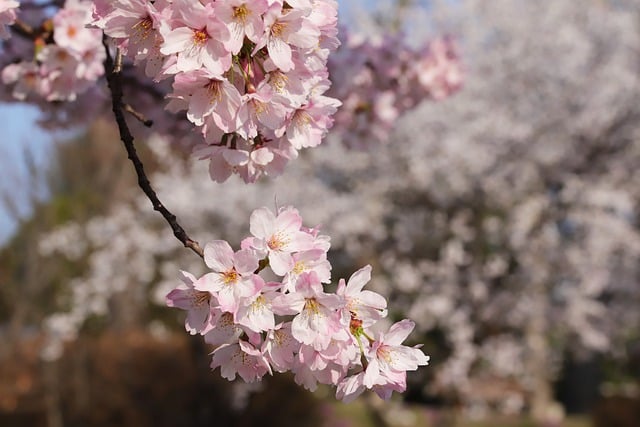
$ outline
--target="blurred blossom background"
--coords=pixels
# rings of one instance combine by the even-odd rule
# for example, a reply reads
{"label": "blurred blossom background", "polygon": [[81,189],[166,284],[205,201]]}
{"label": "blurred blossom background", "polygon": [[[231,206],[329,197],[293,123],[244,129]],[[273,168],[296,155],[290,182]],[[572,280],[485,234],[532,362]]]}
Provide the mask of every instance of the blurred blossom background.
{"label": "blurred blossom background", "polygon": [[[220,185],[209,180],[207,163],[191,160],[170,140],[132,123],[141,154],[160,198],[198,242],[225,239],[236,244],[247,234],[249,213],[260,206],[297,206],[308,227],[318,225],[332,240],[333,282],[367,264],[373,265],[371,288],[389,299],[389,322],[409,317],[418,324],[410,339],[432,357],[430,365],[408,375],[409,391],[386,402],[366,394],[349,406],[336,401],[330,388],[310,394],[285,375],[276,375],[258,384],[230,383],[209,369],[209,348],[183,331],[184,312],[164,307],[164,295],[177,284],[179,269],[202,275],[205,265],[179,243],[139,189],[108,109],[92,121],[59,129],[35,108],[14,103],[4,90],[0,109],[7,127],[1,143],[0,280],[0,426],[378,426],[640,426],[640,56],[640,3],[636,0],[492,0],[420,1],[416,0],[340,2],[341,24],[354,51],[339,51],[332,60],[333,94],[345,104],[323,146],[303,151],[282,176],[247,186],[237,178]],[[444,52],[438,62],[418,54],[427,43],[431,52]],[[416,81],[404,79],[409,68],[417,69]]]}

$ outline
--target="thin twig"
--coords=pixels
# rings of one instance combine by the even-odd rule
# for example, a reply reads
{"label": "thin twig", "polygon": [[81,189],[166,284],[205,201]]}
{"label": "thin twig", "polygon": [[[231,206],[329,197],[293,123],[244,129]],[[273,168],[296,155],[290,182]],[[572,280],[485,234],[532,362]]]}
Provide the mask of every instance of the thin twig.
{"label": "thin twig", "polygon": [[128,112],[145,126],[150,128],[153,124],[153,120],[149,119],[146,119],[146,118],[143,114],[136,110],[129,104],[124,104],[123,107],[124,111]]}
{"label": "thin twig", "polygon": [[142,163],[137,154],[134,144],[134,139],[127,125],[123,111],[124,105],[122,101],[123,94],[121,74],[120,73],[121,68],[116,65],[122,63],[122,55],[120,51],[117,51],[115,61],[112,56],[107,43],[103,39],[103,44],[106,50],[105,69],[107,81],[111,94],[113,111],[118,127],[121,139],[127,152],[129,158],[133,164],[138,178],[138,184],[153,205],[154,210],[158,211],[165,219],[169,224],[175,236],[185,247],[189,248],[201,257],[204,257],[204,253],[199,243],[190,238],[184,230],[179,224],[175,215],[170,212],[161,202],[152,187],[147,177]]}
{"label": "thin twig", "polygon": [[15,33],[19,35],[30,39],[35,38],[36,32],[31,26],[23,21],[16,19],[11,28]]}

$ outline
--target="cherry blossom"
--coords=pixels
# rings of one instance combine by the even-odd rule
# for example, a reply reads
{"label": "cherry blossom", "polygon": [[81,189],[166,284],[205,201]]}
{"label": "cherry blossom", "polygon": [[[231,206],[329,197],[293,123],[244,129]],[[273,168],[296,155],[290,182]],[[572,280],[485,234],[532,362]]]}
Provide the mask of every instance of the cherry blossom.
{"label": "cherry blossom", "polygon": [[[328,240],[319,234],[318,228],[304,228],[298,210],[285,206],[275,216],[268,208],[260,208],[251,214],[251,231],[254,236],[243,240],[243,249],[237,252],[224,240],[212,241],[205,246],[204,261],[212,271],[198,279],[184,272],[187,281],[167,294],[167,304],[188,310],[187,331],[204,335],[205,342],[213,346],[211,368],[219,368],[222,377],[232,380],[238,375],[246,382],[256,381],[267,373],[292,371],[297,384],[314,391],[320,383],[338,386],[337,397],[348,401],[366,389],[371,389],[387,400],[393,391],[404,391],[406,387],[406,371],[427,364],[428,358],[419,349],[400,345],[413,329],[414,323],[407,320],[394,324],[388,332],[374,340],[364,331],[386,315],[386,300],[376,293],[361,290],[370,279],[371,267],[367,266],[354,273],[347,282],[340,280],[337,293],[325,292],[319,275],[312,267],[292,275],[290,269],[274,267],[271,262],[274,245],[266,242],[276,241],[291,243],[301,235],[305,245],[287,247],[288,255],[303,267],[304,262],[324,260],[329,249]],[[281,280],[266,282],[261,275],[269,267]],[[326,275],[330,275],[330,266],[320,262],[315,265]]]}
{"label": "cherry blossom", "polygon": [[7,39],[10,37],[10,33],[6,27],[13,24],[16,18],[16,10],[19,6],[19,2],[12,0],[0,0],[0,39]]}

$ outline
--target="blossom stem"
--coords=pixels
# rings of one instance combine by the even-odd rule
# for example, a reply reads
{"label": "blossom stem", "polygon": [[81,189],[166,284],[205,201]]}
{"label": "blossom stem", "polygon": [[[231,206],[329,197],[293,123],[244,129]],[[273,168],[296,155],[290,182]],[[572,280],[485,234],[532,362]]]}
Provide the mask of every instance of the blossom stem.
{"label": "blossom stem", "polygon": [[122,54],[118,49],[115,60],[111,54],[106,39],[102,39],[106,51],[105,68],[108,85],[111,93],[112,103],[112,108],[118,127],[121,139],[127,152],[129,158],[133,164],[138,178],[138,184],[153,205],[154,210],[158,211],[165,219],[169,224],[176,238],[182,242],[184,246],[190,249],[204,259],[204,252],[199,243],[190,238],[178,222],[176,216],[169,211],[162,203],[153,189],[149,180],[144,170],[143,164],[138,155],[134,143],[134,139],[128,126],[124,115],[125,105],[122,100],[123,96],[121,72]]}

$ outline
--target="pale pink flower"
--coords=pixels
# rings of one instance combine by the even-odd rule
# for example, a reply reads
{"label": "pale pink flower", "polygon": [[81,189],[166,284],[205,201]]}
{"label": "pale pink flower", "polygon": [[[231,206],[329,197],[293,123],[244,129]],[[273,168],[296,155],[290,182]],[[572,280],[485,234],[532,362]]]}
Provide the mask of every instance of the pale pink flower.
{"label": "pale pink flower", "polygon": [[406,383],[392,383],[382,376],[377,377],[378,382],[370,387],[364,386],[365,371],[361,371],[353,375],[347,377],[341,380],[336,389],[336,398],[346,403],[352,402],[354,400],[367,389],[372,389],[381,398],[385,400],[389,400],[393,391],[402,392],[406,389]]}
{"label": "pale pink flower", "polygon": [[406,386],[406,371],[415,370],[420,366],[428,364],[429,358],[418,348],[401,345],[415,327],[414,322],[406,319],[392,325],[386,334],[381,333],[368,350],[366,355],[368,362],[363,382],[366,387],[370,388],[377,384],[393,384],[402,392]]}
{"label": "pale pink flower", "polygon": [[225,133],[236,131],[236,118],[241,102],[241,97],[236,87],[231,84],[228,80],[205,69],[200,69],[195,71],[178,74],[175,78],[173,85],[174,92],[168,96],[176,99],[166,107],[173,111],[187,109],[187,118],[194,124],[199,126],[203,125],[207,117],[211,117],[215,125]]}
{"label": "pale pink flower", "polygon": [[[309,73],[301,73],[297,71],[304,67],[298,67],[287,74],[276,68],[268,73],[266,79],[267,84],[271,87],[273,95],[273,101],[281,104],[291,109],[301,107],[307,100],[309,93],[304,83],[306,79],[309,79]],[[268,70],[272,61],[266,60],[264,66]]]}
{"label": "pale pink flower", "polygon": [[284,290],[292,293],[295,289],[295,285],[300,275],[306,272],[314,271],[318,276],[321,283],[329,283],[331,279],[331,265],[328,260],[326,250],[320,249],[308,250],[292,254],[294,264],[293,268],[287,273],[283,279]]}
{"label": "pale pink flower", "polygon": [[67,0],[64,8],[60,9],[53,17],[54,31],[54,40],[58,46],[80,53],[95,49],[104,49],[102,46],[102,31],[97,29],[87,28],[92,19],[91,13],[92,9],[92,2],[80,0]]}
{"label": "pale pink flower", "polygon": [[285,372],[291,369],[294,362],[295,354],[299,351],[300,343],[291,335],[291,322],[278,324],[274,329],[269,330],[262,347],[263,352],[270,362],[274,369],[278,372]]}
{"label": "pale pink flower", "polygon": [[333,120],[329,117],[335,113],[337,109],[341,104],[337,99],[322,96],[318,96],[311,99],[309,103],[295,110],[291,116],[290,121],[286,129],[286,135],[290,143],[297,149],[308,147],[314,147],[320,144],[329,129],[333,124]]}
{"label": "pale pink flower", "polygon": [[187,272],[181,271],[181,280],[184,282],[167,294],[166,299],[167,306],[172,307],[176,307],[187,311],[187,317],[185,321],[185,329],[191,334],[202,333],[206,333],[210,326],[212,309],[210,304],[216,300],[209,292],[198,290],[194,286],[197,280],[194,276]]}
{"label": "pale pink flower", "polygon": [[234,322],[234,317],[233,313],[227,312],[223,312],[217,307],[212,310],[216,315],[212,319],[211,324],[204,336],[204,341],[208,344],[217,346],[224,344],[229,344],[237,341],[242,334],[245,333],[245,329]]}
{"label": "pale pink flower", "polygon": [[186,0],[175,0],[172,6],[174,10],[174,28],[169,31],[163,27],[159,28],[165,41],[160,50],[165,55],[177,54],[176,71],[183,72],[196,70],[203,66],[216,75],[223,75],[231,66],[231,54],[224,46],[224,42],[228,40],[230,36],[228,29],[214,14],[212,4],[208,2],[205,7],[201,2]]}
{"label": "pale pink flower", "polygon": [[16,84],[13,88],[12,96],[19,100],[25,100],[27,96],[31,93],[41,94],[42,82],[40,67],[34,62],[23,62],[7,65],[2,71],[2,80],[4,84]]}
{"label": "pale pink flower", "polygon": [[[158,9],[160,2],[151,2],[140,0],[118,0],[107,6],[101,5],[94,6],[95,25],[104,30],[105,34],[120,41],[120,46],[129,56],[134,57],[137,61],[149,58],[159,53],[159,48],[163,40],[159,31],[160,26],[169,19],[169,15],[170,8]],[[100,6],[105,10],[100,10]]]}
{"label": "pale pink flower", "polygon": [[307,14],[306,10],[292,9],[285,11],[281,8],[282,2],[275,1],[265,15],[264,19],[267,30],[261,41],[255,46],[254,53],[266,46],[270,57],[276,66],[284,72],[288,72],[294,68],[294,63],[292,59],[292,51],[291,46],[307,49],[312,48],[318,44],[320,32],[312,23],[304,18]]}
{"label": "pale pink flower", "polygon": [[238,53],[242,47],[245,36],[256,44],[264,32],[264,23],[261,15],[267,10],[268,6],[267,0],[227,0],[214,2],[213,7],[217,17],[228,26],[230,34],[229,40],[226,44],[226,48],[234,55]]}
{"label": "pale pink flower", "polygon": [[353,273],[346,283],[344,279],[340,279],[336,293],[345,299],[346,304],[343,310],[343,318],[349,319],[354,318],[363,322],[362,327],[369,327],[387,315],[387,300],[379,294],[374,292],[362,289],[371,280],[371,266],[368,265]]}
{"label": "pale pink flower", "polygon": [[258,260],[252,250],[241,250],[234,253],[227,241],[217,240],[207,244],[204,249],[204,258],[207,265],[213,272],[203,276],[196,285],[196,289],[213,293],[217,296],[220,308],[224,311],[235,313],[242,298],[253,296],[261,285],[253,273],[258,268]]}
{"label": "pale pink flower", "polygon": [[0,39],[8,39],[11,34],[6,27],[11,25],[15,22],[16,18],[16,10],[19,6],[19,2],[12,0],[0,0]]}
{"label": "pale pink flower", "polygon": [[[194,148],[194,155],[201,159],[210,159],[209,170],[209,174],[212,180],[219,183],[226,181],[232,174],[237,171],[237,166],[244,163],[247,159],[244,159],[245,155],[225,146],[215,145],[201,145]],[[244,157],[241,159],[235,159],[239,156]]]}
{"label": "pale pink flower", "polygon": [[283,315],[295,314],[291,327],[294,338],[304,344],[312,346],[317,350],[322,350],[328,347],[335,333],[343,329],[338,312],[344,305],[343,299],[335,294],[328,294],[323,291],[322,285],[316,273],[310,272],[301,274],[294,292],[280,296],[273,301],[272,305],[275,313]]}
{"label": "pale pink flower", "polygon": [[248,93],[242,96],[242,104],[238,111],[238,128],[237,133],[247,140],[251,140],[257,136],[261,127],[272,130],[280,128],[284,123],[288,112],[284,105],[277,102],[273,102],[273,92],[271,88],[268,84],[260,84],[254,93]]}
{"label": "pale pink flower", "polygon": [[269,259],[269,264],[274,273],[280,276],[287,274],[295,265],[292,253],[310,249],[313,244],[313,237],[307,233],[301,231],[302,219],[296,209],[290,207],[281,210],[277,217],[267,208],[261,208],[254,211],[250,218],[250,231],[254,238],[249,241],[251,246],[261,253],[265,253]]}
{"label": "pale pink flower", "polygon": [[[294,381],[305,388],[310,391],[316,391],[318,383],[325,384],[337,384],[344,377],[344,373],[347,368],[332,362],[321,362],[316,364],[315,366],[324,366],[324,368],[319,370],[314,370],[308,363],[301,360],[299,356],[295,359],[291,370],[294,374]],[[323,359],[316,351],[311,348],[309,351],[315,352],[315,356],[319,359]]]}
{"label": "pale pink flower", "polygon": [[262,352],[246,341],[241,340],[237,343],[231,344],[224,344],[213,352],[210,367],[213,369],[220,367],[221,376],[231,381],[235,379],[237,374],[246,382],[253,382],[263,377],[268,372],[270,375],[272,372],[268,362]]}
{"label": "pale pink flower", "polygon": [[254,281],[258,284],[259,290],[253,296],[243,299],[236,312],[235,319],[237,323],[257,332],[267,331],[275,328],[275,317],[272,308],[272,301],[278,295],[275,291],[264,289],[265,285],[261,277],[256,275]]}

